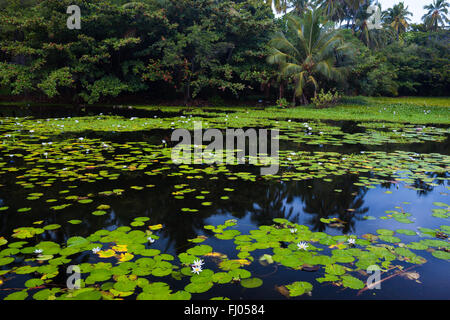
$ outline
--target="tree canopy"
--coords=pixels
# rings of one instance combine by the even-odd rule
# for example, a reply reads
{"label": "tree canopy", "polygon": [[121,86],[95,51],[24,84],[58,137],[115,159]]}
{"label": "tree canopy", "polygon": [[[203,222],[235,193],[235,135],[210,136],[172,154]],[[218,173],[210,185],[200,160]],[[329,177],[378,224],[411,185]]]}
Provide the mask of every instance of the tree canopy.
{"label": "tree canopy", "polygon": [[[390,95],[405,94],[430,95],[444,95],[449,86],[448,1],[436,0],[425,6],[427,13],[423,18],[424,24],[409,26],[409,10],[402,2],[382,12],[382,29],[374,29],[369,26],[370,15],[366,9],[375,1],[344,0],[288,1],[247,0],[140,0],[131,2],[119,0],[112,1],[102,0],[12,0],[1,4],[0,25],[0,96],[32,96],[44,99],[81,103],[96,103],[123,96],[182,100],[187,104],[193,99],[221,100],[274,99],[289,95],[301,97],[300,101],[305,102],[317,93],[317,89],[338,90],[346,94]],[[67,7],[75,4],[81,9],[81,29],[67,28]],[[275,16],[272,6],[280,13]]]}

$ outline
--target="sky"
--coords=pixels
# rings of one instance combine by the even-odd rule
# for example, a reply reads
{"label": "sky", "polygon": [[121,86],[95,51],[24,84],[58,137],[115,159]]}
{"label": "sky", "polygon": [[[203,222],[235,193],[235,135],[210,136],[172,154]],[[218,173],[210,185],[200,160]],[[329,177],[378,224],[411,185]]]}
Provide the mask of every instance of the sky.
{"label": "sky", "polygon": [[426,5],[432,4],[432,0],[401,0],[403,1],[397,0],[379,0],[377,1],[381,4],[382,10],[385,10],[389,8],[393,7],[394,4],[398,4],[400,2],[404,2],[405,6],[409,7],[408,8],[408,12],[409,10],[413,15],[408,17],[411,19],[411,23],[418,23],[422,22],[421,18],[426,12],[427,11],[422,8]]}

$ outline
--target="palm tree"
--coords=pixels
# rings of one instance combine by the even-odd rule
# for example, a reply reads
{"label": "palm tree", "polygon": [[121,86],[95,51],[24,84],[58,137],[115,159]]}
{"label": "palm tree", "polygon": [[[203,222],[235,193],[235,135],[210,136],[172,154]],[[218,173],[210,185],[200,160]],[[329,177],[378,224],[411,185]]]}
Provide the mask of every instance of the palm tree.
{"label": "palm tree", "polygon": [[356,12],[359,8],[360,6],[364,4],[365,0],[345,0],[344,2],[353,10]]}
{"label": "palm tree", "polygon": [[272,7],[276,9],[275,10],[278,14],[283,13],[285,14],[286,13],[288,8],[289,8],[289,1],[287,0],[266,0],[266,3]]}
{"label": "palm tree", "polygon": [[367,1],[363,0],[344,0],[343,9],[344,7],[348,17],[352,20],[352,30],[355,30],[356,24],[356,16],[357,16],[360,9],[365,3]]}
{"label": "palm tree", "polygon": [[293,12],[297,14],[298,15],[302,15],[306,10],[312,6],[312,4],[310,0],[291,0],[289,1],[290,5],[290,8],[293,8]]}
{"label": "palm tree", "polygon": [[446,16],[448,13],[448,9],[449,3],[445,0],[433,0],[433,3],[423,7],[428,11],[422,18],[428,30],[437,31],[439,24],[445,25],[445,24],[450,22]]}
{"label": "palm tree", "polygon": [[301,18],[293,16],[289,16],[289,31],[288,36],[282,33],[275,36],[269,43],[271,52],[268,58],[269,63],[279,65],[281,74],[288,77],[294,81],[295,85],[293,100],[294,106],[296,97],[301,97],[303,103],[307,103],[306,95],[304,94],[304,90],[307,84],[311,84],[314,88],[314,96],[319,88],[318,77],[335,80],[342,79],[347,68],[336,66],[337,56],[344,55],[347,53],[348,49],[338,31],[333,29],[330,24],[322,24],[321,21],[323,14],[322,10],[317,9],[315,10],[307,10]]}
{"label": "palm tree", "polygon": [[[381,29],[369,28],[369,20],[372,15],[367,12],[367,8],[373,4],[373,0],[367,0],[364,5],[360,7],[356,15],[355,20],[355,24],[354,28],[356,36],[365,44],[370,48],[374,49],[382,47],[394,38],[392,30],[383,28]],[[381,4],[376,4],[380,11],[381,12]]]}
{"label": "palm tree", "polygon": [[343,20],[345,16],[346,11],[345,13],[346,5],[345,0],[318,0],[317,3],[319,7],[319,8],[323,9],[324,14],[330,19],[333,21],[337,21],[339,22]]}
{"label": "palm tree", "polygon": [[409,16],[413,14],[408,11],[408,7],[405,8],[404,3],[400,2],[399,4],[392,6],[394,7],[389,9],[382,14],[384,14],[385,22],[389,24],[396,32],[397,40],[398,42],[400,33],[405,32],[408,26],[408,21],[410,21]]}

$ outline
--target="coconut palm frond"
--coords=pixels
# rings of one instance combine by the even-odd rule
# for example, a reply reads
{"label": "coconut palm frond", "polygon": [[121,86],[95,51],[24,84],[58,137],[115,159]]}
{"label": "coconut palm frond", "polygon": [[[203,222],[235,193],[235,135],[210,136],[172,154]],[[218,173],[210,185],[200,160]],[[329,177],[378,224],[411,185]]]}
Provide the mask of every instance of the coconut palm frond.
{"label": "coconut palm frond", "polygon": [[268,62],[279,64],[279,72],[284,76],[295,79],[295,89],[294,96],[298,97],[305,94],[305,86],[314,89],[314,96],[320,86],[319,80],[326,79],[342,79],[345,74],[345,68],[336,68],[337,59],[353,53],[348,46],[344,44],[341,34],[328,25],[323,25],[322,10],[317,9],[315,10],[306,10],[301,17],[289,17],[288,23],[289,31],[284,35],[277,35],[270,41],[269,45],[272,49]]}

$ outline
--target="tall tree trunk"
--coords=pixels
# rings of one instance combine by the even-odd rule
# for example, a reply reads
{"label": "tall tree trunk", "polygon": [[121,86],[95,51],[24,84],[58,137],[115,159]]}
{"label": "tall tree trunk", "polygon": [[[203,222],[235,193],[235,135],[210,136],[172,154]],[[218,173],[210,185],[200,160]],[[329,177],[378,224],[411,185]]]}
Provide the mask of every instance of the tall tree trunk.
{"label": "tall tree trunk", "polygon": [[296,90],[298,83],[299,80],[297,79],[295,79],[295,83],[293,97],[292,107],[295,107],[296,103]]}
{"label": "tall tree trunk", "polygon": [[284,97],[284,81],[281,81],[279,88],[279,99],[285,98]]}
{"label": "tall tree trunk", "polygon": [[191,76],[194,72],[194,62],[192,62],[191,74],[189,74],[186,87],[185,88],[184,101],[184,105],[188,105],[187,104],[190,100],[191,99],[190,94],[191,94],[190,92]]}
{"label": "tall tree trunk", "polygon": [[189,75],[186,86],[185,85],[184,100],[184,105],[188,105],[187,104],[190,99],[190,84],[191,76]]}
{"label": "tall tree trunk", "polygon": [[304,104],[307,105],[309,102],[306,96],[304,94],[303,96],[304,100]]}

